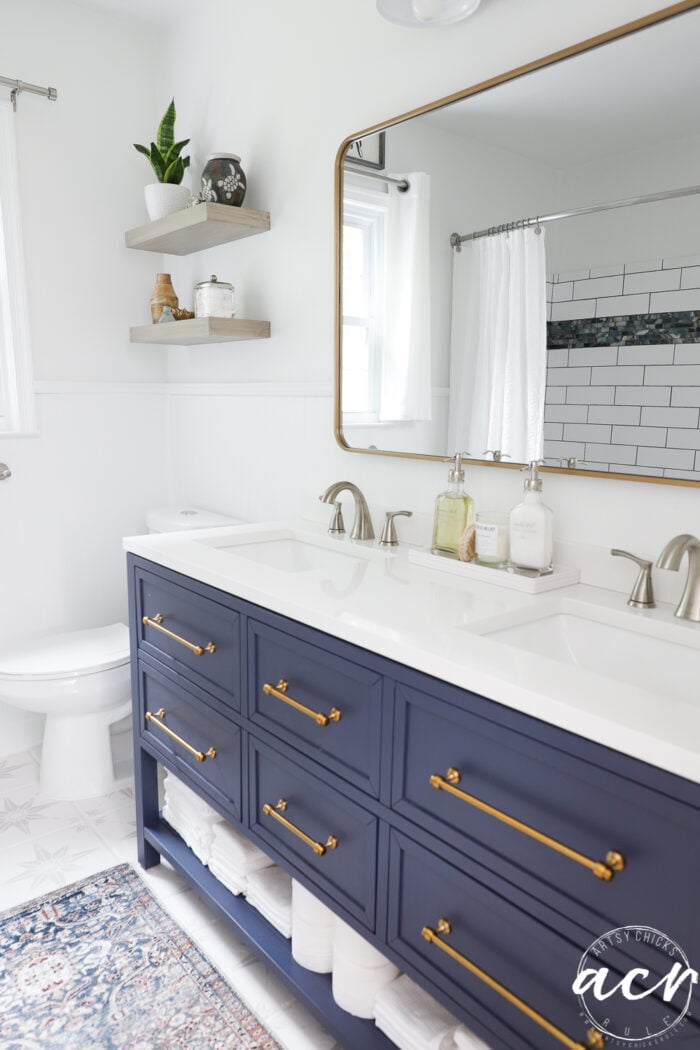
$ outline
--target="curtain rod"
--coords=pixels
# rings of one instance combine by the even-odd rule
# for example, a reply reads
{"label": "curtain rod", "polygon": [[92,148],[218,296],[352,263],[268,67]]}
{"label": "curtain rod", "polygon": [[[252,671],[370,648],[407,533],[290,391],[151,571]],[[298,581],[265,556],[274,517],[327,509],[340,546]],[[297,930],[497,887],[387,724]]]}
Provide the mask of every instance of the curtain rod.
{"label": "curtain rod", "polygon": [[347,164],[344,165],[345,170],[357,175],[368,178],[379,180],[397,185],[399,191],[404,192],[408,191],[410,187],[408,180],[395,178],[384,174],[367,171],[362,168]]}
{"label": "curtain rod", "polygon": [[19,94],[24,91],[35,94],[41,95],[52,101],[57,100],[57,90],[52,87],[45,88],[16,79],[0,76],[0,84],[11,87],[10,98],[15,112],[17,108],[17,99]]}
{"label": "curtain rod", "polygon": [[462,235],[454,232],[450,238],[450,244],[459,251],[463,242],[504,232],[513,229],[529,227],[556,220],[657,201],[692,195],[700,193],[700,185],[688,187],[635,197],[632,197],[533,218],[527,218]]}

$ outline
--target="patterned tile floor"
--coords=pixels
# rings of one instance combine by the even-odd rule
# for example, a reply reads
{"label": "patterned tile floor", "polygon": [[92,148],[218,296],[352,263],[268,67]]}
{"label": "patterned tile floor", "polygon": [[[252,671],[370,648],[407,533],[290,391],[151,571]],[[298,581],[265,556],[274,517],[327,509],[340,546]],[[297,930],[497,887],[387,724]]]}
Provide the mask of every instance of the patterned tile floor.
{"label": "patterned tile floor", "polygon": [[340,1050],[339,1046],[260,960],[216,919],[174,871],[165,862],[145,873],[137,865],[135,840],[134,795],[129,766],[130,739],[127,733],[113,739],[118,773],[123,775],[122,788],[105,797],[75,802],[55,802],[41,795],[39,788],[39,748],[0,759],[0,911],[125,860],[135,865],[160,902],[189,934],[286,1050]]}

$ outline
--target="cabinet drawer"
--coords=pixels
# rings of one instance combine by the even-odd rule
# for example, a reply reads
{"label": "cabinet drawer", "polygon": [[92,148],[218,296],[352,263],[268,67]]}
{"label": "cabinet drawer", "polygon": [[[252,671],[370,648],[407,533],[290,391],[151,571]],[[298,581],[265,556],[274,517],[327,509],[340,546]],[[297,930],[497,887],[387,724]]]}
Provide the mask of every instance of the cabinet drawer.
{"label": "cabinet drawer", "polygon": [[370,928],[374,929],[377,840],[377,821],[374,816],[320,779],[284,758],[271,748],[250,738],[250,827],[257,834],[266,852],[277,854],[280,858],[298,869],[325,893]]}
{"label": "cabinet drawer", "polygon": [[[700,923],[689,920],[686,903],[696,897],[700,842],[700,810],[611,771],[562,748],[576,739],[557,731],[562,749],[539,739],[546,727],[532,719],[521,719],[526,728],[531,724],[532,736],[464,709],[464,695],[456,692],[454,706],[404,684],[397,686],[392,801],[394,809],[463,852],[527,885],[529,891],[553,902],[561,893],[603,921],[602,930],[641,922],[655,927],[681,943],[691,958],[700,958]],[[606,882],[585,865],[601,862],[600,874],[607,875],[609,850],[620,853],[625,867]],[[574,857],[558,851],[561,844],[576,852]],[[596,747],[597,760],[606,759],[608,752]],[[546,842],[530,836],[532,828],[546,837]],[[486,709],[500,709],[483,700]]]}
{"label": "cabinet drawer", "polygon": [[139,650],[153,657],[178,674],[212,692],[230,706],[240,708],[240,627],[238,614],[210,597],[205,597],[188,588],[171,582],[157,575],[136,569],[136,624]]}
{"label": "cabinet drawer", "polygon": [[239,822],[241,818],[241,735],[239,727],[216,712],[194,691],[185,690],[157,671],[142,664],[139,669],[140,687],[140,737],[167,757],[175,768],[185,773],[185,778],[203,790]]}
{"label": "cabinet drawer", "polygon": [[[299,637],[252,620],[248,624],[248,662],[249,670],[248,715],[253,722],[298,748],[306,755],[376,796],[379,792],[379,773],[383,680],[380,674]],[[339,648],[339,642],[328,638],[328,647]]]}
{"label": "cabinet drawer", "polygon": [[[584,1013],[572,987],[583,954],[593,941],[567,922],[557,930],[544,908],[530,910],[528,897],[477,865],[456,866],[395,830],[391,833],[388,944],[452,1003],[446,1003],[481,1033],[488,1045],[523,1050],[555,1050],[563,1046],[585,1048],[591,1023]],[[631,1004],[619,993],[600,1006],[599,1024],[607,1016],[610,1032],[643,1035],[645,1024],[652,1033],[664,1028],[672,1006],[651,998]],[[641,945],[616,956],[618,967],[605,960],[610,969],[606,991],[634,966],[659,963],[659,954]],[[677,1033],[679,1049],[696,1045],[698,1030],[693,1022]],[[619,1040],[611,1040],[604,1045],[623,1045]],[[672,966],[665,956],[661,965]],[[524,1006],[538,1016],[525,1013]],[[489,978],[500,987],[487,983]]]}

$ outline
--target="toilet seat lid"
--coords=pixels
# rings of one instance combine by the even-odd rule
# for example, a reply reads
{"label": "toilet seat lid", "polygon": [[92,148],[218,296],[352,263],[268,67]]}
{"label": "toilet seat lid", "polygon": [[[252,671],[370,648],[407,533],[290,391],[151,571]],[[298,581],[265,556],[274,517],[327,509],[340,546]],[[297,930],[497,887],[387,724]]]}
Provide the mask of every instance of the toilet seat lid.
{"label": "toilet seat lid", "polygon": [[129,632],[126,624],[118,623],[103,627],[69,632],[48,636],[14,646],[0,652],[0,678],[16,677],[29,678],[63,678],[99,672],[126,663],[129,658]]}

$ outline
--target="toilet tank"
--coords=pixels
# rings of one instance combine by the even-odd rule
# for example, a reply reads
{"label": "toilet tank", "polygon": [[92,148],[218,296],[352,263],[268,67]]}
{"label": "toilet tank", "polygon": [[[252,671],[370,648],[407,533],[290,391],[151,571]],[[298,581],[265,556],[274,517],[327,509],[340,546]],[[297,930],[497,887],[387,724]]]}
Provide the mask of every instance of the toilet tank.
{"label": "toilet tank", "polygon": [[221,527],[242,524],[241,520],[204,509],[192,507],[181,508],[175,507],[164,507],[147,511],[146,516],[147,529],[149,533],[160,533],[205,528]]}

